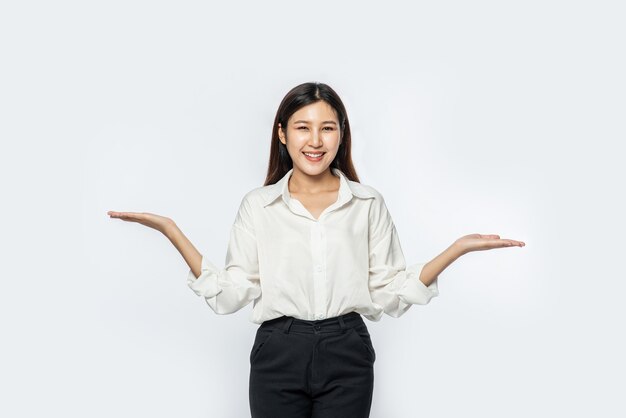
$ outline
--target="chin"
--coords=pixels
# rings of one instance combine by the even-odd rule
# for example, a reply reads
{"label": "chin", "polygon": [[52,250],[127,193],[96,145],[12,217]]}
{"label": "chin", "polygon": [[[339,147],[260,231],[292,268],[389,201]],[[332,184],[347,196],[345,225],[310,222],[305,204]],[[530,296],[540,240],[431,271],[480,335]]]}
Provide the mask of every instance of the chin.
{"label": "chin", "polygon": [[328,169],[329,169],[330,164],[321,165],[315,166],[317,167],[312,167],[305,162],[305,164],[296,164],[298,169],[305,174],[313,176],[318,175],[324,172]]}

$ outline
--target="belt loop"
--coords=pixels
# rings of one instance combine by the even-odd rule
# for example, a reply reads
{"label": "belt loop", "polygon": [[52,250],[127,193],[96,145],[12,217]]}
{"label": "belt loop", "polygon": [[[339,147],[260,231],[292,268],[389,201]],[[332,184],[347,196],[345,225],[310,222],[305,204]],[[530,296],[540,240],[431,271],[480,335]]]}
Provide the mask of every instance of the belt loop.
{"label": "belt loop", "polygon": [[285,334],[289,333],[289,330],[291,325],[293,321],[293,317],[288,317],[283,326],[283,331]]}
{"label": "belt loop", "polygon": [[342,315],[338,317],[338,318],[342,332],[343,333],[347,332],[346,331],[346,326],[343,319],[343,315]]}

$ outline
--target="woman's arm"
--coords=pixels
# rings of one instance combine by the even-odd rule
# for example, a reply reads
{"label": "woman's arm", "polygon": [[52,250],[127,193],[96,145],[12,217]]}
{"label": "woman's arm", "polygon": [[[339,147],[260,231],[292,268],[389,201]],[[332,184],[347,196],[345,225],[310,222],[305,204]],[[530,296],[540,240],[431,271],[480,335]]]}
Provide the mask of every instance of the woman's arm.
{"label": "woman's arm", "polygon": [[438,276],[444,270],[453,262],[463,255],[472,251],[476,251],[515,246],[521,247],[526,246],[524,242],[507,239],[500,239],[499,235],[491,235],[471,234],[460,238],[440,254],[432,260],[425,264],[420,273],[419,280],[427,286],[431,284]]}
{"label": "woman's arm", "polygon": [[202,255],[194,246],[173,221],[164,232],[166,236],[176,248],[182,256],[192,271],[196,278],[200,276],[201,272],[201,267]]}
{"label": "woman's arm", "polygon": [[438,276],[453,262],[461,256],[457,247],[453,244],[433,259],[424,265],[419,276],[419,280],[427,286],[433,283]]}
{"label": "woman's arm", "polygon": [[107,214],[112,218],[116,218],[130,222],[136,222],[156,230],[160,232],[168,238],[180,253],[193,272],[196,278],[200,275],[201,269],[201,264],[202,256],[189,240],[178,227],[172,219],[151,213],[123,212],[108,211]]}
{"label": "woman's arm", "polygon": [[211,308],[218,314],[229,314],[235,312],[261,296],[261,292],[257,245],[253,226],[250,215],[250,204],[244,196],[231,230],[224,268],[217,266],[201,255],[198,251],[171,219],[150,213],[116,212],[107,212],[113,218],[119,218],[126,221],[138,222],[161,232],[170,240],[183,257],[190,268],[186,282],[196,295],[203,297]]}

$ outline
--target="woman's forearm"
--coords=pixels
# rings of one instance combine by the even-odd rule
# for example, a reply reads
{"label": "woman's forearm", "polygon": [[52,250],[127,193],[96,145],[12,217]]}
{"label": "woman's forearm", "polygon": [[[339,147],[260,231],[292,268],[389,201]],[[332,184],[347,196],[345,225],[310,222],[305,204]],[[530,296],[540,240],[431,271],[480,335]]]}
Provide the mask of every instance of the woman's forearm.
{"label": "woman's forearm", "polygon": [[174,222],[164,231],[166,236],[176,248],[182,256],[194,274],[196,278],[200,276],[202,256],[189,240],[182,232]]}
{"label": "woman's forearm", "polygon": [[427,286],[428,286],[453,262],[463,254],[460,248],[455,244],[451,245],[445,250],[433,259],[424,265],[420,274],[419,280]]}

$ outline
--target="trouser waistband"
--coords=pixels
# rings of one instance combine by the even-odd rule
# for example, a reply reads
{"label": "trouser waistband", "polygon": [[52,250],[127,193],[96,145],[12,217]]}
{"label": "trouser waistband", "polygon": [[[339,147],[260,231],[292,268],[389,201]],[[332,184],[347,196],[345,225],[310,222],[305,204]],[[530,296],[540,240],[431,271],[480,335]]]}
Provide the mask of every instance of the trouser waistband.
{"label": "trouser waistband", "polygon": [[354,327],[363,323],[363,319],[359,313],[353,311],[346,314],[320,320],[304,320],[288,316],[284,316],[263,322],[260,327],[263,328],[277,328],[285,333],[289,333],[290,331],[304,333],[312,333],[333,332],[340,331],[345,332],[350,328]]}

